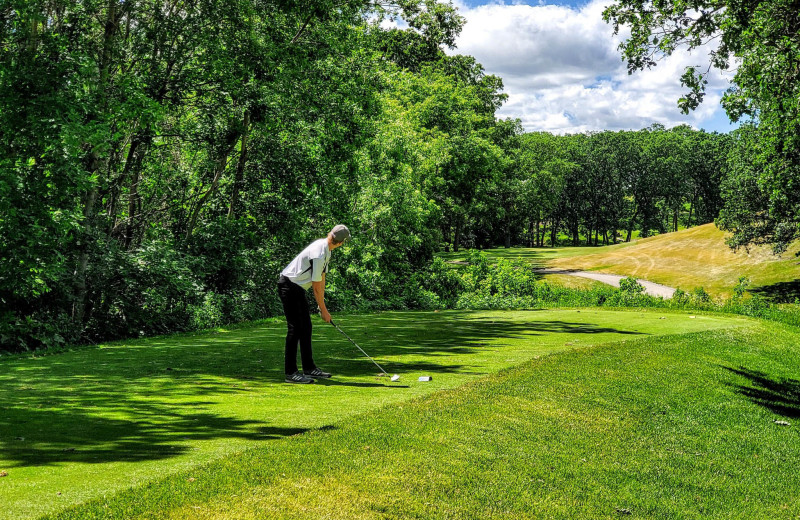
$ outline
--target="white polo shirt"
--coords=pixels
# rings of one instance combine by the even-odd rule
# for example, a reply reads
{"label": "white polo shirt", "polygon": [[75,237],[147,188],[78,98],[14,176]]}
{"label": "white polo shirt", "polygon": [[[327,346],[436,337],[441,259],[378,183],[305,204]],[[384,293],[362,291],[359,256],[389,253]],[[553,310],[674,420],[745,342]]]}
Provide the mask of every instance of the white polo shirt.
{"label": "white polo shirt", "polygon": [[326,237],[313,242],[297,255],[281,273],[281,275],[286,277],[294,283],[306,289],[311,287],[313,281],[322,281],[322,274],[328,272],[328,264],[331,254]]}

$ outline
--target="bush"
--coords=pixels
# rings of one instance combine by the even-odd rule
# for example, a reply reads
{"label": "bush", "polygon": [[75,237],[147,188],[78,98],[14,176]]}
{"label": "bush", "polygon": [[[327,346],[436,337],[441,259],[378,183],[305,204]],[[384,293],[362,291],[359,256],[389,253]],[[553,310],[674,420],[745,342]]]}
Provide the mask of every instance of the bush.
{"label": "bush", "polygon": [[690,301],[695,304],[701,304],[708,303],[712,301],[710,294],[702,287],[697,287],[692,290],[689,296]]}
{"label": "bush", "polygon": [[642,285],[638,283],[637,279],[630,277],[626,277],[620,281],[620,290],[624,293],[628,295],[634,296],[639,295],[644,293],[645,289]]}
{"label": "bush", "polygon": [[423,275],[424,279],[417,279],[420,286],[424,286],[428,290],[435,294],[438,298],[440,303],[445,307],[452,307],[458,299],[460,294],[464,288],[464,283],[461,277],[455,268],[446,264],[441,258],[436,257]]}

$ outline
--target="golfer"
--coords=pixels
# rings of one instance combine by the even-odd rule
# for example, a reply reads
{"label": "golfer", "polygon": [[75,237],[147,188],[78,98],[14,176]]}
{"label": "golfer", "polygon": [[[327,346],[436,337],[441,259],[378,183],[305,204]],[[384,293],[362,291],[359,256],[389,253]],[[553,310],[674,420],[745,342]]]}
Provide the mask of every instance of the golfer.
{"label": "golfer", "polygon": [[[314,382],[316,378],[330,378],[331,374],[319,369],[313,361],[311,340],[312,334],[312,325],[305,291],[311,286],[323,321],[330,323],[332,318],[326,307],[324,299],[325,279],[332,250],[342,245],[351,236],[348,228],[341,224],[335,226],[327,236],[313,242],[294,258],[281,273],[278,283],[278,290],[286,318],[288,331],[285,346],[285,382],[305,384]],[[298,372],[297,359],[297,350],[299,342],[303,372]]]}

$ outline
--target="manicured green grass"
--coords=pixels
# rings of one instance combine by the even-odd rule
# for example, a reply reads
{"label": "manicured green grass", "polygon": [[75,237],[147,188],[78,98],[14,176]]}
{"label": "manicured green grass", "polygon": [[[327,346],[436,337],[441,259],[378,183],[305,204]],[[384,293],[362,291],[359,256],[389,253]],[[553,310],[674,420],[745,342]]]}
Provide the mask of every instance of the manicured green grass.
{"label": "manicured green grass", "polygon": [[[563,350],[454,388],[385,407],[300,436],[288,438],[63,514],[57,518],[129,518],[210,519],[331,518],[373,519],[382,518],[742,518],[797,518],[800,513],[800,447],[797,420],[800,415],[800,382],[798,378],[800,330],[765,322],[736,320],[727,328],[665,336],[633,335],[622,341]],[[580,322],[595,323],[601,314],[583,310]],[[684,316],[665,315],[669,325],[694,321]]]}
{"label": "manicured green grass", "polygon": [[[390,313],[359,316],[339,316],[337,322],[390,372],[402,374],[398,385],[375,376],[376,368],[331,327],[316,321],[316,358],[319,365],[336,373],[336,379],[316,385],[295,386],[282,383],[283,323],[274,321],[228,331],[153,339],[88,348],[42,357],[10,357],[0,362],[0,472],[0,501],[5,519],[32,518],[134,487],[134,491],[112,500],[118,518],[129,518],[128,508],[172,509],[186,500],[197,502],[225,487],[253,471],[279,480],[300,471],[286,483],[294,494],[304,481],[343,459],[352,460],[352,441],[374,465],[381,459],[357,439],[381,437],[384,426],[395,428],[383,442],[415,443],[422,454],[431,446],[449,447],[445,460],[432,459],[404,465],[395,459],[399,474],[438,474],[440,465],[467,463],[447,459],[455,454],[490,451],[491,445],[458,441],[460,433],[440,431],[434,439],[418,438],[414,424],[435,426],[440,422],[442,411],[425,411],[425,403],[451,398],[437,393],[554,352],[593,346],[623,339],[742,326],[751,322],[742,318],[635,311],[578,310],[499,312]],[[71,515],[85,519],[106,510],[96,503]],[[324,439],[340,431],[352,431],[353,438],[328,444]],[[285,453],[262,468],[243,461]],[[383,474],[373,473],[365,458],[362,477],[372,483]],[[183,499],[173,486],[191,492],[202,491]],[[492,412],[498,421],[506,414],[505,405]],[[173,474],[180,475],[159,484],[140,487]],[[200,471],[199,466],[218,459],[224,462]],[[432,383],[417,382],[419,375],[433,375]],[[242,477],[227,473],[232,466],[244,472]],[[420,415],[402,420],[405,409]],[[226,458],[253,448],[244,458]],[[166,495],[139,502],[150,493]],[[410,400],[436,394],[432,401]],[[375,449],[383,457],[389,446]],[[339,495],[330,489],[326,501]],[[329,507],[346,507],[333,500]],[[312,466],[300,464],[303,460],[315,461]],[[463,414],[454,408],[446,414]],[[290,507],[290,498],[279,507]]]}

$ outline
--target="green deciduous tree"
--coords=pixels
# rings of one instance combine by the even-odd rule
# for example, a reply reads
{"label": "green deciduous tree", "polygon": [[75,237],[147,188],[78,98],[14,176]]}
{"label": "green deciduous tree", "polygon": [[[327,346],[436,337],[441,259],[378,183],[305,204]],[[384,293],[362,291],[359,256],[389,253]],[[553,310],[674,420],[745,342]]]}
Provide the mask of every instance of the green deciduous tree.
{"label": "green deciduous tree", "polygon": [[731,164],[735,169],[727,182],[729,187],[719,225],[733,233],[729,243],[733,247],[762,243],[772,244],[776,252],[784,250],[792,240],[800,236],[800,82],[800,6],[796,0],[701,0],[689,2],[681,0],[650,1],[632,0],[617,0],[603,12],[605,19],[613,23],[616,31],[624,27],[630,28],[630,35],[620,47],[631,71],[654,66],[660,56],[671,54],[681,48],[693,49],[705,45],[711,49],[707,63],[688,68],[681,79],[689,92],[678,101],[684,112],[694,108],[703,100],[710,68],[726,69],[735,62],[737,69],[730,88],[722,102],[732,120],[750,117],[757,130],[746,130],[735,153],[748,153],[747,161],[741,162],[733,158]]}

